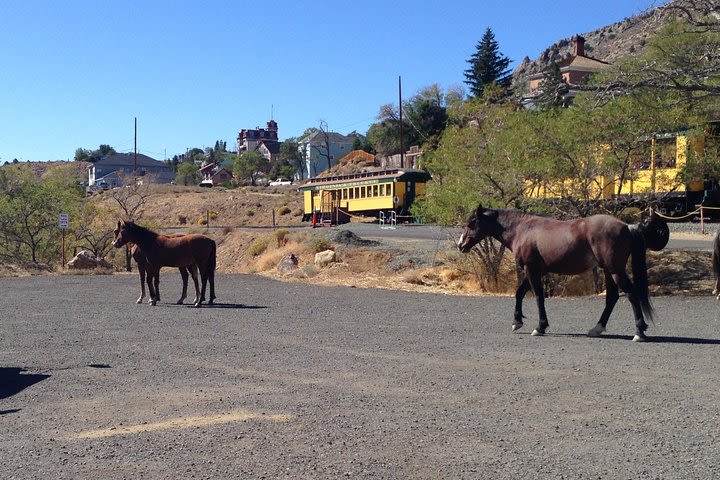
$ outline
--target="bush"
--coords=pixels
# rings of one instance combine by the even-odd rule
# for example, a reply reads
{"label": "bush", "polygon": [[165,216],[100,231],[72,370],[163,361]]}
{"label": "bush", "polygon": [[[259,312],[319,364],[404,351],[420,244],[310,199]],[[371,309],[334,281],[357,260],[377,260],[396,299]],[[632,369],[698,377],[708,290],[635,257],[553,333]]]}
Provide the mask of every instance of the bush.
{"label": "bush", "polygon": [[260,255],[266,251],[269,245],[269,238],[265,237],[266,238],[260,238],[253,240],[247,249],[247,253],[252,256],[256,257]]}
{"label": "bush", "polygon": [[285,215],[290,213],[291,211],[291,209],[287,206],[283,206],[278,209],[278,214],[281,215]]}
{"label": "bush", "polygon": [[318,236],[312,236],[306,243],[311,251],[312,250],[315,254],[326,250],[331,249],[332,245],[328,240],[322,237]]}
{"label": "bush", "polygon": [[279,248],[283,246],[286,245],[287,241],[287,236],[290,232],[286,229],[279,229],[281,230],[277,230],[272,234],[276,237],[278,249]]}

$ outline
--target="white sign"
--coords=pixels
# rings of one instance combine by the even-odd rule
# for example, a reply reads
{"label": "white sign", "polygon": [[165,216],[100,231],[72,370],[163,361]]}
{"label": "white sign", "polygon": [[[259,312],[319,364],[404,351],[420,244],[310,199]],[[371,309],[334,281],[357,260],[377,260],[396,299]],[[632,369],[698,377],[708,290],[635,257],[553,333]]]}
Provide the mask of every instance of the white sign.
{"label": "white sign", "polygon": [[69,214],[65,213],[61,213],[58,220],[59,228],[63,229],[67,229],[69,225]]}

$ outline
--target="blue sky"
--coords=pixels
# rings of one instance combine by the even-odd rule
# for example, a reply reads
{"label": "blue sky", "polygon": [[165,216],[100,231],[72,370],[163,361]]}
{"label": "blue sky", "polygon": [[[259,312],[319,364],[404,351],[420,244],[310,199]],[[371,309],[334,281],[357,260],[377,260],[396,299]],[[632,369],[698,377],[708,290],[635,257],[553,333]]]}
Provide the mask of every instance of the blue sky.
{"label": "blue sky", "polygon": [[238,130],[265,125],[272,115],[279,125],[280,139],[297,136],[323,119],[331,130],[346,134],[354,130],[364,134],[384,103],[397,103],[397,78],[402,75],[404,99],[433,82],[444,88],[462,84],[467,61],[487,26],[493,30],[501,52],[513,60],[513,69],[526,55],[533,59],[553,42],[621,20],[660,2],[650,0],[552,1],[449,0],[445,2],[392,1],[338,2],[308,0],[264,2],[206,0],[202,2],[140,0],[102,1],[7,0],[0,3],[0,163],[14,159],[36,161],[72,159],[78,147],[93,149],[106,143],[121,151],[133,151],[134,117],[138,123],[138,151],[159,159],[185,152],[187,148],[211,146],[220,139],[234,148]]}

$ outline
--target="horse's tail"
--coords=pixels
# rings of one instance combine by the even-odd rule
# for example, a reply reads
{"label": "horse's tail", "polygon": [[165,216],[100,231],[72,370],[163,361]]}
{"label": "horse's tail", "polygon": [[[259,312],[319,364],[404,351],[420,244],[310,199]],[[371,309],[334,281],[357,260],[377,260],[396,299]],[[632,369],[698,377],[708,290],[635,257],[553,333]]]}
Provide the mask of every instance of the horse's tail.
{"label": "horse's tail", "polygon": [[629,228],[631,234],[632,242],[632,258],[633,286],[644,316],[651,321],[653,321],[654,311],[650,303],[649,290],[649,285],[647,272],[645,239],[642,230],[635,228]]}
{"label": "horse's tail", "polygon": [[215,241],[211,239],[211,249],[206,268],[206,273],[207,277],[211,279],[214,278],[214,274],[216,269],[216,252],[217,246]]}

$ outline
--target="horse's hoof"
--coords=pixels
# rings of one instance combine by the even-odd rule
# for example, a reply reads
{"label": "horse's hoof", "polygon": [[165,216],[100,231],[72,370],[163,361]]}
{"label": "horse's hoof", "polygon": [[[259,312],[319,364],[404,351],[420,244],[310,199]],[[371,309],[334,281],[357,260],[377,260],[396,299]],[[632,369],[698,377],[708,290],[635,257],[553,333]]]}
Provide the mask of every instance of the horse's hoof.
{"label": "horse's hoof", "polygon": [[513,333],[514,332],[522,328],[524,324],[522,323],[514,323],[511,328],[512,328]]}
{"label": "horse's hoof", "polygon": [[546,332],[536,329],[535,328],[531,334],[533,336],[543,336],[545,333]]}
{"label": "horse's hoof", "polygon": [[178,305],[182,305],[184,300],[183,299],[179,299],[176,303]]}
{"label": "horse's hoof", "polygon": [[145,298],[141,297],[135,302],[138,304],[142,304],[144,299]]}
{"label": "horse's hoof", "polygon": [[155,306],[157,302],[156,300],[152,300],[148,303],[150,303],[150,305]]}
{"label": "horse's hoof", "polygon": [[636,334],[633,338],[632,341],[635,342],[644,342],[648,340],[648,338],[644,335],[640,335]]}
{"label": "horse's hoof", "polygon": [[196,308],[200,308],[202,305],[202,303],[200,302],[198,302],[192,305]]}
{"label": "horse's hoof", "polygon": [[600,325],[597,325],[591,329],[590,330],[587,335],[589,337],[600,337],[606,330],[605,328]]}

